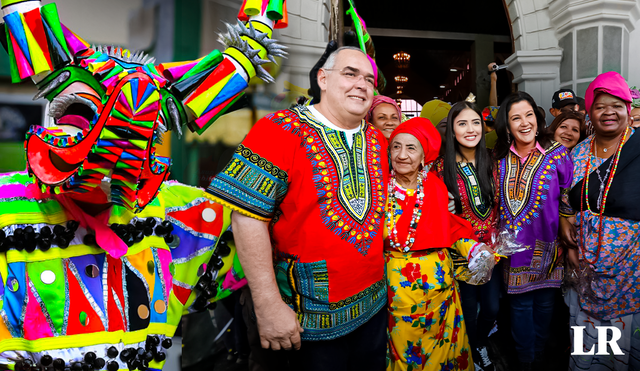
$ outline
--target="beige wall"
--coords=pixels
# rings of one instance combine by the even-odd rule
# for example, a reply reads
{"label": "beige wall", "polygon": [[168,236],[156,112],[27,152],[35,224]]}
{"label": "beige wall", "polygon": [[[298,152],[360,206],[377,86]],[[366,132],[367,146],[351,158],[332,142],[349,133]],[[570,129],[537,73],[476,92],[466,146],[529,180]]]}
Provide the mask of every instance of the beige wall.
{"label": "beige wall", "polygon": [[89,43],[106,44],[126,47],[129,39],[129,15],[131,11],[141,7],[143,0],[42,0],[43,4],[56,2],[62,23]]}

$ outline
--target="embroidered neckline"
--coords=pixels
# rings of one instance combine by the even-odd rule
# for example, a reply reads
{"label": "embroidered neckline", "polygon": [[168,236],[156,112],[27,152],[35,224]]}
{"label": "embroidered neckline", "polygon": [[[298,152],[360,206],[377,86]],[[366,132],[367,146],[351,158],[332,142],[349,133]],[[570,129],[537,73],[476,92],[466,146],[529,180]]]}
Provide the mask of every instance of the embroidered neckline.
{"label": "embroidered neckline", "polygon": [[[354,137],[352,153],[361,153],[361,158],[354,159],[355,163],[340,167],[344,162],[340,156],[347,156],[346,151],[332,154],[329,147],[323,139],[327,138],[325,130],[319,130],[317,126],[324,127],[311,117],[311,113],[305,106],[297,106],[285,111],[278,112],[266,117],[283,129],[299,137],[312,167],[313,176],[312,180],[317,191],[320,217],[327,228],[342,239],[352,244],[362,255],[366,255],[379,231],[384,215],[386,198],[383,180],[383,162],[387,159],[381,157],[381,134],[375,130],[371,130],[370,124],[363,124],[360,131],[361,146],[357,144]],[[363,191],[367,192],[364,205],[365,211],[361,220],[354,216],[349,203],[344,201],[344,195],[340,195],[339,189],[341,185],[338,180],[339,172],[349,170],[351,166],[361,166],[363,173],[354,179],[358,185],[364,185]],[[333,161],[336,154],[341,161]],[[361,188],[352,188],[354,193]]]}
{"label": "embroidered neckline", "polygon": [[501,219],[506,221],[507,227],[518,230],[525,224],[529,224],[540,215],[540,211],[546,199],[549,188],[548,182],[552,179],[557,165],[567,158],[566,151],[561,151],[562,145],[556,142],[546,150],[546,155],[534,150],[525,163],[520,163],[518,157],[510,153],[500,161],[499,170],[501,204],[500,209]]}
{"label": "embroidered neckline", "polygon": [[364,137],[363,126],[354,135],[352,146],[349,148],[344,132],[327,127],[319,121],[307,109],[300,112],[310,127],[315,129],[323,143],[327,152],[331,157],[338,173],[342,180],[336,193],[338,200],[350,216],[361,224],[365,220],[371,206],[371,196],[370,181],[366,163],[367,163],[366,155],[367,147]]}
{"label": "embroidered neckline", "polygon": [[484,203],[475,167],[470,163],[465,163],[457,162],[457,171],[465,185],[465,189],[469,202],[468,202],[471,210],[479,219],[485,220],[490,215],[492,207]]}

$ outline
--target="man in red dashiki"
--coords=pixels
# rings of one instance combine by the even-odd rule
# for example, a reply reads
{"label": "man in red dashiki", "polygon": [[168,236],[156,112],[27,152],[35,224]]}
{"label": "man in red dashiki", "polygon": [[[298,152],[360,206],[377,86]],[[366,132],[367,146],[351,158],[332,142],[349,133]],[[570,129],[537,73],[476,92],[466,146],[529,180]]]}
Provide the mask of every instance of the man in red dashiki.
{"label": "man in red dashiki", "polygon": [[382,226],[388,169],[386,140],[380,132],[363,120],[371,104],[375,82],[371,63],[359,49],[346,47],[332,53],[317,74],[321,93],[320,102],[310,107],[299,106],[271,114],[258,121],[236,151],[230,163],[212,181],[208,189],[213,199],[233,209],[232,223],[240,260],[251,288],[262,346],[274,350],[295,348],[300,350],[286,353],[294,370],[347,370],[356,367],[368,370],[383,370],[385,366],[386,287],[384,273]]}

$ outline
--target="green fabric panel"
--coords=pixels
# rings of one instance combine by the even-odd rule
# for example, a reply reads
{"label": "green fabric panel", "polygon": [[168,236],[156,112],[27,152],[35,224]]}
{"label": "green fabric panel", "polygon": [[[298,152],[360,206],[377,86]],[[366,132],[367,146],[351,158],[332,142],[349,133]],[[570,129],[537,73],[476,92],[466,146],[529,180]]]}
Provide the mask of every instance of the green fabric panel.
{"label": "green fabric panel", "polygon": [[[0,53],[0,75],[5,76],[11,76],[13,83],[20,82],[19,74],[13,53],[13,48],[10,37],[10,33],[8,29],[5,29],[6,36],[7,40],[7,53]],[[8,28],[5,24],[3,27]]]}
{"label": "green fabric panel", "polygon": [[180,61],[193,60],[199,58],[200,54],[200,41],[202,9],[202,0],[177,0],[174,2],[175,12],[174,59],[174,61]]}
{"label": "green fabric panel", "polygon": [[25,173],[15,173],[13,174],[0,176],[0,185],[11,184],[20,184],[27,185],[32,183],[32,179]]}
{"label": "green fabric panel", "polygon": [[[201,56],[200,50],[202,13],[202,0],[174,0],[175,15],[174,22],[175,27],[174,40],[174,52],[173,61],[180,61],[195,60]],[[199,174],[189,174],[189,160],[187,152],[185,137],[184,135],[178,138],[177,131],[172,130],[171,150],[172,164],[170,178],[186,183],[188,179],[197,178]]]}
{"label": "green fabric panel", "polygon": [[[61,333],[65,312],[66,290],[65,281],[64,267],[61,259],[55,259],[51,260],[47,260],[27,264],[27,272],[30,280],[36,289],[50,316],[57,333]],[[41,275],[43,271],[52,271],[56,277],[54,282],[50,284],[43,283],[41,279]]]}
{"label": "green fabric panel", "polygon": [[198,198],[204,197],[204,192],[200,189],[179,184],[170,184],[164,183],[160,190],[162,198],[164,202],[164,207],[167,208],[181,206],[185,205]]}
{"label": "green fabric panel", "polygon": [[54,200],[49,200],[38,203],[36,200],[28,201],[17,200],[13,202],[4,202],[0,203],[0,215],[9,214],[39,213],[41,213],[45,215],[50,215],[62,211],[59,203]]}

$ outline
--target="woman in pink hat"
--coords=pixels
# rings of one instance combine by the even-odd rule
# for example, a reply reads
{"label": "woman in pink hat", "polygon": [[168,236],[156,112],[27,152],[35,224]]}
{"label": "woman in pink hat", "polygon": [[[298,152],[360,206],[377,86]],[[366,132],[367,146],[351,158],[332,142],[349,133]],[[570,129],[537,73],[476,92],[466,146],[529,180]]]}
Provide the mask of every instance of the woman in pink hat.
{"label": "woman in pink hat", "polygon": [[[582,344],[574,344],[570,365],[571,370],[640,370],[640,289],[640,207],[640,187],[640,136],[634,134],[630,115],[632,98],[629,87],[622,76],[615,72],[608,72],[598,76],[588,87],[585,98],[586,108],[593,123],[594,133],[574,148],[572,154],[575,165],[571,190],[566,197],[575,214],[561,217],[561,238],[568,247],[568,263],[571,268],[566,273],[566,279],[572,288],[564,295],[570,309],[570,326],[581,326],[582,334],[572,331],[573,341],[582,339]],[[612,348],[604,355],[598,353],[598,328],[604,326],[616,327],[621,338],[613,342],[619,349]],[[588,354],[592,348],[595,354]]]}

